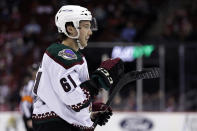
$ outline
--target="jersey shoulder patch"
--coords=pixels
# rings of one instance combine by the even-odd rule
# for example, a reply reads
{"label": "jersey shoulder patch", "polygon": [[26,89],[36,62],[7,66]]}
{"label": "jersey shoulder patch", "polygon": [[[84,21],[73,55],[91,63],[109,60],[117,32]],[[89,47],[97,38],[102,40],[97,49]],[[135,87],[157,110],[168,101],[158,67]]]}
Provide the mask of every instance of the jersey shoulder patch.
{"label": "jersey shoulder patch", "polygon": [[62,44],[61,44],[55,43],[57,44],[52,44],[52,45],[48,47],[45,53],[56,62],[58,63],[67,69],[73,67],[75,65],[79,64],[83,64],[84,61],[83,60],[82,55],[78,52],[75,51],[71,48]]}
{"label": "jersey shoulder patch", "polygon": [[77,59],[77,55],[70,49],[64,49],[58,52],[58,56],[60,56],[65,59],[68,60],[70,60]]}

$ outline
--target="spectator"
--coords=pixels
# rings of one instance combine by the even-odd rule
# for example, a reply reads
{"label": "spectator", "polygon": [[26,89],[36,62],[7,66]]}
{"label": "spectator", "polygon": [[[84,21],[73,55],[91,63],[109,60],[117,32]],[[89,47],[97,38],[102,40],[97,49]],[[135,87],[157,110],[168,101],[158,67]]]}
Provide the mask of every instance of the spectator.
{"label": "spectator", "polygon": [[4,80],[2,80],[2,82],[0,84],[0,104],[5,104],[8,99],[9,94],[9,90],[8,85],[7,86]]}
{"label": "spectator", "polygon": [[172,96],[168,98],[167,101],[166,110],[167,112],[171,112],[176,111],[176,109],[175,98]]}
{"label": "spectator", "polygon": [[123,41],[129,42],[133,42],[134,39],[136,34],[136,28],[135,30],[134,25],[132,21],[128,21],[125,28],[123,28],[121,35],[121,39],[122,37]]}
{"label": "spectator", "polygon": [[25,25],[24,30],[25,33],[32,34],[40,34],[41,32],[41,26],[37,23],[35,19],[33,19],[29,22],[31,23],[27,23],[29,24]]}

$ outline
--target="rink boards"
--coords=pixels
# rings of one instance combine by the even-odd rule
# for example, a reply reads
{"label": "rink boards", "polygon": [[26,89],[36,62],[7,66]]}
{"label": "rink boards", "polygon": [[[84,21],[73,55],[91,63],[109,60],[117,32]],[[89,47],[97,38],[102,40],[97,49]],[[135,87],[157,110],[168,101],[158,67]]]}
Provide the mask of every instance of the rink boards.
{"label": "rink boards", "polygon": [[[111,118],[107,124],[106,126],[101,126],[103,127],[97,126],[97,127],[95,131],[197,131],[197,113],[191,113],[193,112],[188,113],[182,112],[184,113],[178,113],[158,112],[138,112],[140,113],[132,112],[114,112],[113,116]],[[23,122],[21,114],[18,112],[0,112],[0,131],[25,131]]]}

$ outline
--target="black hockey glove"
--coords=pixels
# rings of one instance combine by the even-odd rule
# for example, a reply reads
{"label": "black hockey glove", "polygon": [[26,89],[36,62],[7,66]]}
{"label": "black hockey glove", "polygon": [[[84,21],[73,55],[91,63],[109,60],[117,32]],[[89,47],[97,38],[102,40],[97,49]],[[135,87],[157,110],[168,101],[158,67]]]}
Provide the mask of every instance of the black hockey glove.
{"label": "black hockey glove", "polygon": [[124,65],[123,61],[119,58],[114,58],[116,59],[109,59],[105,61],[103,61],[98,69],[93,73],[92,78],[93,79],[99,83],[101,88],[103,88],[107,90],[112,89],[113,91],[113,88],[117,83],[119,80],[120,76],[124,74]]}
{"label": "black hockey glove", "polygon": [[98,120],[98,124],[101,126],[106,124],[112,115],[112,111],[111,107],[107,107],[104,103],[93,103],[92,106],[91,120],[94,122],[97,118]]}

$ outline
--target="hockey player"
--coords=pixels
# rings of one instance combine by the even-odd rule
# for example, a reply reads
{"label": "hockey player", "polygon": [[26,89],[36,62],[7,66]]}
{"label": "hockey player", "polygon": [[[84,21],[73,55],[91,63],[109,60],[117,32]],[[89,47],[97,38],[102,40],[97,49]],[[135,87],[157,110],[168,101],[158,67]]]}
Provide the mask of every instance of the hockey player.
{"label": "hockey player", "polygon": [[37,66],[39,65],[34,63],[29,69],[28,72],[28,76],[30,77],[26,85],[22,88],[21,95],[20,109],[21,109],[23,116],[23,120],[27,131],[33,131],[32,122],[32,117],[33,101],[33,95],[32,91],[34,84],[34,80],[36,76],[36,72],[37,72],[39,66]]}
{"label": "hockey player", "polygon": [[102,103],[92,103],[95,97],[101,89],[112,90],[118,81],[121,74],[123,74],[124,70],[123,62],[119,59],[110,59],[102,62],[99,68],[89,77],[87,65],[85,57],[78,51],[87,46],[88,39],[92,35],[92,31],[96,29],[96,24],[90,12],[84,7],[73,5],[67,5],[60,8],[55,17],[55,23],[58,29],[60,35],[61,41],[60,43],[54,43],[47,48],[43,56],[41,65],[38,71],[33,91],[37,98],[34,104],[33,115],[32,114],[34,131],[70,131],[93,130],[93,123],[97,117],[99,118],[98,125],[105,125],[112,114],[112,110]]}

